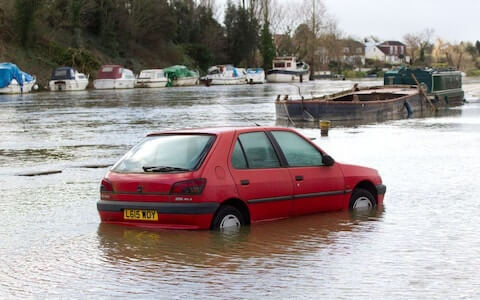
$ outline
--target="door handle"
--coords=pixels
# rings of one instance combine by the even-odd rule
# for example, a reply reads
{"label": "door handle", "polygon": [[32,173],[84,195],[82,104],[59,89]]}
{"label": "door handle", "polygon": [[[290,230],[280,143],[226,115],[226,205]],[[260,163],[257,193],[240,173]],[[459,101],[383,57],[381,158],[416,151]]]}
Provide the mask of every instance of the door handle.
{"label": "door handle", "polygon": [[303,176],[299,175],[297,176],[295,176],[295,180],[298,181],[303,181],[304,177],[303,179]]}
{"label": "door handle", "polygon": [[245,179],[241,180],[240,181],[241,185],[249,185],[249,180]]}

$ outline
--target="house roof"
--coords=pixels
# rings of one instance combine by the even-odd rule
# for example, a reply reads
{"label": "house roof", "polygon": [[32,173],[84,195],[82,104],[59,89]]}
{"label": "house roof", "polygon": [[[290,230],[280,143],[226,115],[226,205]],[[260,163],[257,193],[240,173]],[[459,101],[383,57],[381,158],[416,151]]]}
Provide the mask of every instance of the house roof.
{"label": "house roof", "polygon": [[406,45],[398,41],[385,41],[381,43],[377,46],[404,46]]}
{"label": "house roof", "polygon": [[386,41],[377,45],[377,46],[384,54],[389,55],[393,55],[397,56],[401,54],[397,51],[399,50],[391,52],[391,47],[393,46],[398,47],[402,47],[404,48],[403,52],[404,50],[403,56],[405,53],[405,44],[402,43],[398,41]]}
{"label": "house roof", "polygon": [[343,46],[345,47],[354,48],[360,47],[364,48],[365,46],[366,45],[358,41],[351,39],[342,39],[341,41]]}

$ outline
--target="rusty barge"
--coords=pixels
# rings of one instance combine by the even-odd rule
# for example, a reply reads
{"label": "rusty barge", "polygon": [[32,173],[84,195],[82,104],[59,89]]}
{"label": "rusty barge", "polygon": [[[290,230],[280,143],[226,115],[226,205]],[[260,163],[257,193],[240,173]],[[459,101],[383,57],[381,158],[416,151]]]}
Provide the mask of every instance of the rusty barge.
{"label": "rusty barge", "polygon": [[[389,76],[388,80],[395,83],[388,86],[386,77],[385,86],[378,86],[361,88],[355,87],[353,89],[319,97],[294,99],[290,99],[289,96],[277,96],[275,104],[277,119],[292,121],[317,121],[322,120],[339,121],[349,123],[355,123],[378,122],[395,119],[401,119],[415,117],[426,117],[433,116],[445,108],[462,105],[464,101],[464,94],[461,88],[461,77],[460,72],[427,72],[423,70],[417,70],[420,72],[400,72]],[[405,80],[410,77],[416,85],[409,85]],[[395,75],[399,75],[399,79],[391,79]],[[429,74],[433,80],[428,81]]]}

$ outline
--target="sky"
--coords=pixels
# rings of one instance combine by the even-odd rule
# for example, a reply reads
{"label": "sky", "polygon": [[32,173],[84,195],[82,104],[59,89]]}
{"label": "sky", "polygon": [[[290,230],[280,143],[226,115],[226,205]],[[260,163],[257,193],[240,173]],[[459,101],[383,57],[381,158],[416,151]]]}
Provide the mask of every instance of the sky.
{"label": "sky", "polygon": [[[346,35],[361,39],[372,34],[382,40],[402,40],[404,35],[408,33],[416,33],[428,28],[434,28],[434,37],[451,42],[469,41],[474,42],[480,39],[480,0],[403,0],[399,1],[383,0],[322,0],[326,7],[329,14],[333,15],[338,22],[338,26]],[[281,0],[286,3],[290,0]]]}

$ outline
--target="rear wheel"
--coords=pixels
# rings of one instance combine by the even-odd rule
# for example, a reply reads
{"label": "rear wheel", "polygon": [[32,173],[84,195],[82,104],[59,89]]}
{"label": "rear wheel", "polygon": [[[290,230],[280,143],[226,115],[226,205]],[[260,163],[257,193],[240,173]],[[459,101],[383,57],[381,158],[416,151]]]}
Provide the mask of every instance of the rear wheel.
{"label": "rear wheel", "polygon": [[229,205],[225,205],[220,207],[220,208],[215,215],[214,219],[212,223],[212,229],[218,229],[222,230],[226,229],[230,230],[231,229],[238,229],[245,226],[245,222],[244,217],[238,209]]}
{"label": "rear wheel", "polygon": [[349,208],[352,210],[366,210],[371,209],[375,207],[376,203],[375,199],[371,192],[367,190],[358,188],[354,190],[350,199]]}

